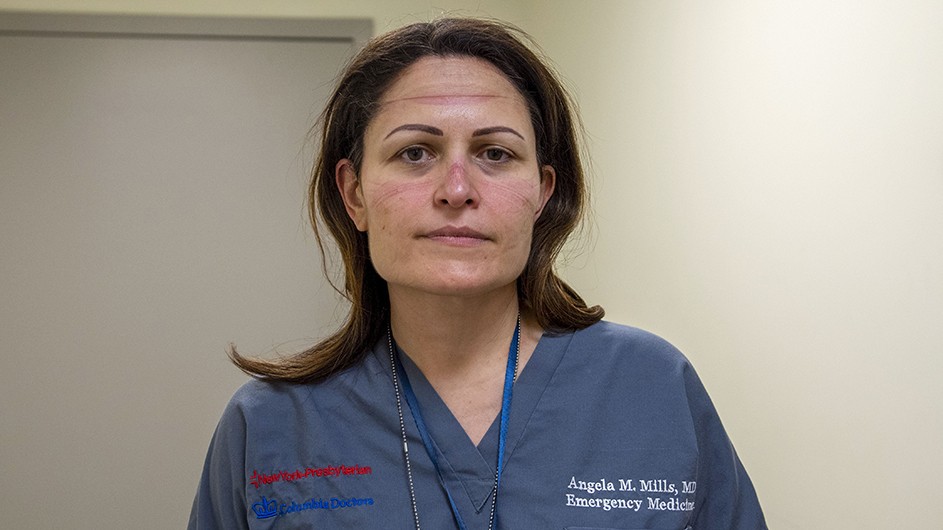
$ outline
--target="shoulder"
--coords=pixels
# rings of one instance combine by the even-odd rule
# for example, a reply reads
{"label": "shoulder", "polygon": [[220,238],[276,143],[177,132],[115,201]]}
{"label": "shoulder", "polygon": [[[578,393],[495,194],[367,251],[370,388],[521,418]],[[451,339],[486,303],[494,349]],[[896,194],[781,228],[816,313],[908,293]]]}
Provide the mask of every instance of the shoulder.
{"label": "shoulder", "polygon": [[361,366],[356,366],[316,383],[296,383],[251,379],[236,390],[226,407],[220,423],[238,422],[258,428],[263,428],[269,423],[283,425],[286,419],[312,411],[316,411],[320,407],[331,406],[346,399],[348,393],[361,375]]}
{"label": "shoulder", "polygon": [[238,389],[232,396],[227,407],[227,412],[231,410],[238,411],[244,415],[253,415],[261,413],[272,408],[280,408],[299,398],[300,396],[309,392],[312,385],[297,384],[255,379],[250,379]]}
{"label": "shoulder", "polygon": [[309,385],[293,384],[255,379],[251,379],[240,387],[233,395],[228,407],[248,412],[255,412],[262,409],[292,401],[300,392],[304,392]]}
{"label": "shoulder", "polygon": [[581,330],[549,337],[547,351],[562,351],[557,380],[569,388],[577,387],[586,393],[596,392],[600,396],[620,395],[627,399],[631,397],[639,402],[656,400],[663,404],[681,410],[686,407],[685,399],[691,394],[686,387],[692,382],[693,369],[687,358],[669,342],[654,334],[634,327],[602,321]]}
{"label": "shoulder", "polygon": [[667,341],[654,333],[632,326],[602,320],[586,328],[573,333],[583,340],[590,340],[600,344],[607,344],[620,347],[652,349],[657,350],[677,350]]}
{"label": "shoulder", "polygon": [[275,416],[275,411],[283,411],[290,408],[292,402],[297,400],[300,395],[306,392],[305,385],[295,385],[251,379],[240,387],[231,397],[222,414],[218,424],[216,436],[220,441],[225,440],[231,442],[247,438],[250,432],[269,423],[269,419]]}
{"label": "shoulder", "polygon": [[678,349],[669,342],[656,334],[634,327],[606,321],[602,321],[574,333],[569,348],[570,353],[597,362],[601,362],[615,366],[626,365],[636,371],[648,369],[681,373],[691,368],[689,361]]}

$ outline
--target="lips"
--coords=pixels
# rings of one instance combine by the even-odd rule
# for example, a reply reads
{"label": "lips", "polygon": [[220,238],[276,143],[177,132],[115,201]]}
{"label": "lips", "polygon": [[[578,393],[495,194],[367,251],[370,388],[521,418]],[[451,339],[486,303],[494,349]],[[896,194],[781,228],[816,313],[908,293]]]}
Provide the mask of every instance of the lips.
{"label": "lips", "polygon": [[459,227],[447,226],[432,231],[425,234],[426,238],[439,242],[463,246],[474,245],[489,240],[487,236],[477,231],[467,227]]}

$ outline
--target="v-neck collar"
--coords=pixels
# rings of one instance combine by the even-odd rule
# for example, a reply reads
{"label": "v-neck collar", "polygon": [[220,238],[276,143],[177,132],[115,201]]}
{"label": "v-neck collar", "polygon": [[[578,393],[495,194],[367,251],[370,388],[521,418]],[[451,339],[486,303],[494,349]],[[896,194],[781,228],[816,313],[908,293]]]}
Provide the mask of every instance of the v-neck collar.
{"label": "v-neck collar", "polygon": [[[451,411],[415,364],[400,350],[400,357],[415,394],[439,457],[444,479],[452,492],[464,491],[475,512],[480,512],[486,505],[494,483],[500,423],[499,417],[495,418],[479,444],[475,446]],[[554,336],[545,334],[540,340],[529,360],[515,382],[513,400],[511,406],[505,453],[505,467],[521,439],[527,424],[557,368],[573,334]],[[415,423],[409,420],[411,430],[415,428]]]}

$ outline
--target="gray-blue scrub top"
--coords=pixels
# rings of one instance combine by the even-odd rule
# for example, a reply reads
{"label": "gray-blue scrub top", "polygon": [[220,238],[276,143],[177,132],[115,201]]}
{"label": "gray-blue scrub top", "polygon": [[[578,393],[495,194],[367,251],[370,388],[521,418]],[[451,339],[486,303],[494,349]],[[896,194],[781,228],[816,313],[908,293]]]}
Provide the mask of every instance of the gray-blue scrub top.
{"label": "gray-blue scrub top", "polygon": [[[687,359],[663,339],[634,328],[603,322],[574,333],[544,336],[514,385],[504,469],[497,504],[498,529],[763,529],[767,527],[752,485],[703,386]],[[408,529],[414,526],[385,336],[357,365],[317,384],[291,384],[250,381],[233,396],[212,439],[190,518],[189,529],[291,528]],[[446,482],[469,529],[487,529],[497,454],[498,424],[497,420],[476,448],[417,367],[404,354],[403,361],[435,445]],[[405,402],[403,406],[421,526],[434,530],[456,528],[450,508]]]}

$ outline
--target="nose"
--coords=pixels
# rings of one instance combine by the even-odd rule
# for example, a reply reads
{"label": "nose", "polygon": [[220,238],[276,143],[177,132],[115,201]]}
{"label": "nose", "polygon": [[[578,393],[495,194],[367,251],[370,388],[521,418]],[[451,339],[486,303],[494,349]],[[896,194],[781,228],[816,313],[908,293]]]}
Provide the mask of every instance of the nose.
{"label": "nose", "polygon": [[477,189],[463,161],[455,161],[449,167],[446,174],[436,189],[435,200],[437,204],[458,208],[465,206],[477,206],[480,199]]}

